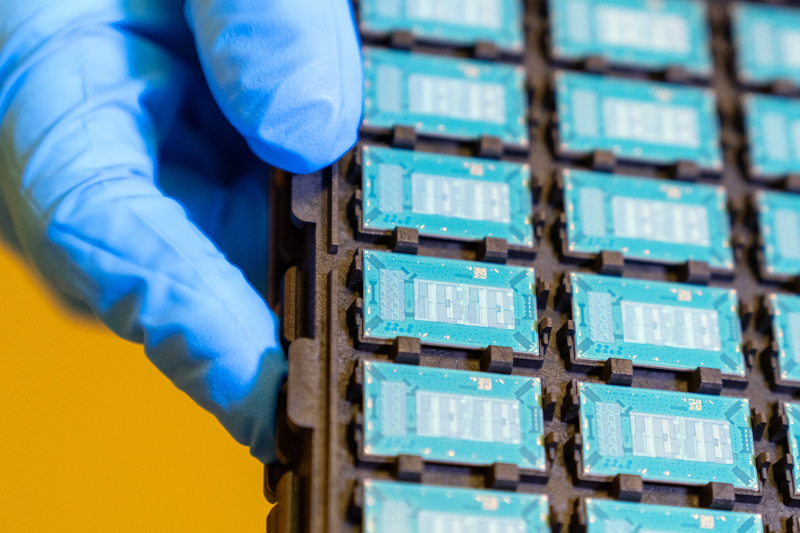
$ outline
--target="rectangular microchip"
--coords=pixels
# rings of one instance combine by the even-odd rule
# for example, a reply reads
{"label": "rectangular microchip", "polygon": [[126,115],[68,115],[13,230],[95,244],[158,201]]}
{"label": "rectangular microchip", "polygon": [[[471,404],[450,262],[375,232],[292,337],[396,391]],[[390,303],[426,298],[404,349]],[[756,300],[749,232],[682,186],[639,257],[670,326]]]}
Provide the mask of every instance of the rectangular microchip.
{"label": "rectangular microchip", "polygon": [[764,95],[749,94],[744,97],[744,118],[749,148],[749,172],[751,177],[761,179],[778,179],[788,174],[800,172],[800,102],[791,99]]}
{"label": "rectangular microchip", "polygon": [[384,130],[399,126],[413,127],[420,134],[466,140],[476,140],[484,136],[498,137],[504,144],[524,149],[529,147],[529,133],[526,117],[525,68],[467,59],[460,59],[366,47],[363,52],[365,86],[362,128]]}
{"label": "rectangular microchip", "polygon": [[769,304],[773,311],[772,320],[772,327],[773,339],[778,349],[776,354],[778,375],[776,377],[778,381],[800,387],[800,297],[775,293],[768,295]]}
{"label": "rectangular microchip", "polygon": [[610,358],[630,359],[635,366],[690,371],[700,367],[718,368],[724,375],[744,377],[746,373],[741,344],[741,328],[737,310],[738,303],[736,290],[701,286],[575,273],[570,274],[572,292],[572,313],[575,326],[575,361],[604,361]]}
{"label": "rectangular microchip", "polygon": [[620,252],[627,258],[643,261],[673,264],[694,260],[707,262],[712,269],[729,270],[734,266],[730,238],[730,221],[727,209],[727,199],[725,187],[673,182],[646,178],[643,179],[568,169],[562,172],[566,226],[565,254],[578,256],[595,254],[605,250]]}
{"label": "rectangular microchip", "polygon": [[658,82],[626,80],[589,74],[560,71],[555,74],[555,102],[558,121],[555,144],[558,154],[567,157],[581,156],[600,150],[610,151],[620,159],[662,165],[686,161],[695,163],[702,169],[719,172],[723,167],[719,138],[716,92],[712,89],[689,87]]}
{"label": "rectangular microchip", "polygon": [[524,40],[522,23],[523,3],[519,0],[359,0],[359,29],[363,35],[380,37],[398,31],[408,31],[419,41],[460,45],[474,45],[480,42],[491,42],[501,49],[520,55],[524,50]]}
{"label": "rectangular microchip", "polygon": [[667,2],[653,2],[645,0],[549,0],[550,28],[550,55],[558,61],[576,62],[595,56],[604,57],[610,64],[628,68],[647,70],[665,70],[670,67],[680,67],[695,77],[709,77],[713,71],[709,40],[706,3],[693,0],[674,0]]}
{"label": "rectangular microchip", "polygon": [[532,209],[530,182],[530,166],[526,164],[452,156],[368,146],[363,146],[362,161],[363,214],[361,223],[363,231],[381,230],[386,233],[397,227],[415,227],[422,236],[461,240],[479,240],[489,237],[504,238],[509,244],[533,248]]}
{"label": "rectangular microchip", "polygon": [[364,499],[363,528],[364,533],[550,533],[548,496],[543,495],[448,487],[381,481],[368,479],[363,482]]}
{"label": "rectangular microchip", "polygon": [[515,464],[526,471],[544,472],[546,468],[544,444],[541,384],[539,378],[464,371],[365,361],[363,365],[363,400],[364,422],[362,452],[365,457],[386,458],[401,455],[417,455],[430,462],[487,465],[499,462]]}
{"label": "rectangular microchip", "polygon": [[791,453],[795,460],[792,469],[792,474],[790,482],[792,486],[791,488],[796,498],[800,491],[800,461],[797,459],[800,458],[800,403],[786,402],[781,402],[781,406],[785,412],[788,422],[787,438],[789,445],[788,453]]}
{"label": "rectangular microchip", "polygon": [[754,3],[734,3],[731,14],[737,76],[742,83],[750,85],[767,85],[779,80],[788,80],[796,84],[800,83],[800,10]]}
{"label": "rectangular microchip", "polygon": [[689,508],[635,503],[587,498],[582,501],[587,523],[586,533],[695,533],[708,530],[714,533],[764,533],[762,514],[745,513],[706,509]]}
{"label": "rectangular microchip", "polygon": [[399,336],[420,337],[422,344],[473,349],[484,349],[492,345],[510,347],[515,352],[531,355],[539,354],[539,341],[537,331],[536,303],[534,295],[535,277],[533,268],[444,259],[375,251],[363,251],[363,339],[393,339]]}
{"label": "rectangular microchip", "polygon": [[595,383],[579,383],[580,429],[582,436],[582,458],[578,473],[584,477],[609,479],[619,474],[640,475],[644,481],[684,485],[704,485],[710,482],[731,483],[738,489],[757,492],[759,484],[755,460],[748,399],[613,386]]}
{"label": "rectangular microchip", "polygon": [[795,194],[767,191],[757,191],[755,194],[758,213],[758,225],[762,243],[761,266],[764,275],[769,278],[791,277],[800,274],[800,196]]}

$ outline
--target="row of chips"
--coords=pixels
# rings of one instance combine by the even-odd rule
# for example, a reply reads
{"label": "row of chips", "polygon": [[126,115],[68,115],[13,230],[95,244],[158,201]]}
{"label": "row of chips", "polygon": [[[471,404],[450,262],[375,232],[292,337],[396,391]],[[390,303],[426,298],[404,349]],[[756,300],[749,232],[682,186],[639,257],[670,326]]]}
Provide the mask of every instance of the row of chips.
{"label": "row of chips", "polygon": [[[475,489],[450,488],[371,480],[363,481],[364,503],[364,532],[372,533],[549,533],[551,529],[550,501],[547,495],[504,493]],[[695,509],[584,498],[579,503],[578,513],[583,521],[581,525],[587,533],[649,533],[654,532],[695,533],[699,531],[712,531],[718,533],[764,533],[764,521],[761,514]]]}
{"label": "row of chips", "polygon": [[[596,56],[615,67],[647,71],[662,71],[676,66],[695,78],[709,79],[714,73],[707,4],[698,0],[673,0],[666,2],[639,0],[547,0],[547,8],[550,22],[548,52],[552,60],[575,64]],[[525,51],[523,2],[519,0],[359,0],[359,29],[365,37],[380,37],[400,31],[409,32],[414,39],[422,43],[469,46],[487,42],[512,55],[522,55]],[[800,61],[796,52],[800,45],[800,10],[743,2],[733,4],[728,14],[735,51],[736,72],[740,82],[749,85],[763,86],[784,80],[800,86]]]}

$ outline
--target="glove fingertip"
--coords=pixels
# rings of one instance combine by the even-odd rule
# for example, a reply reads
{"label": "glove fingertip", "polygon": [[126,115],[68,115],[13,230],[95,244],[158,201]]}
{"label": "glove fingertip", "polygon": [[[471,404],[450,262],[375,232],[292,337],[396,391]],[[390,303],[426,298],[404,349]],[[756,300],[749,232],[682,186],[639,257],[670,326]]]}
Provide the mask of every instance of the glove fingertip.
{"label": "glove fingertip", "polygon": [[210,86],[224,114],[245,138],[253,151],[266,162],[293,172],[310,172],[331,164],[356,142],[361,115],[363,92],[363,78],[359,39],[355,30],[352,7],[347,3],[318,0],[273,0],[267,8],[262,1],[192,0],[193,9],[186,11],[198,43],[198,50]]}
{"label": "glove fingertip", "polygon": [[248,139],[248,145],[258,157],[277,167],[296,174],[304,174],[313,172],[330,165],[336,161],[356,143],[358,136],[357,128],[343,123],[337,132],[316,130],[312,124],[308,129],[309,142],[287,143],[277,143],[264,137]]}

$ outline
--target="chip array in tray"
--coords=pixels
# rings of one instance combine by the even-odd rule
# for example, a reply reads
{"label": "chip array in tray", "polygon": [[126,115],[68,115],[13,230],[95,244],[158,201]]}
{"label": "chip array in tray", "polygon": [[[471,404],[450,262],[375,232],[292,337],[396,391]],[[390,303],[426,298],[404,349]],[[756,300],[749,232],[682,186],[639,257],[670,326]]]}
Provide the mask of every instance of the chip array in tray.
{"label": "chip array in tray", "polygon": [[290,366],[278,416],[278,461],[265,469],[265,494],[278,502],[267,523],[277,531],[385,532],[696,531],[799,531],[791,507],[800,504],[797,464],[800,404],[791,402],[800,385],[800,200],[800,8],[701,0],[360,0],[354,11],[364,44],[364,110],[361,140],[337,165],[316,173],[274,180],[273,203],[290,207],[292,227],[278,219],[273,225],[278,268],[289,266],[281,282],[282,331]]}

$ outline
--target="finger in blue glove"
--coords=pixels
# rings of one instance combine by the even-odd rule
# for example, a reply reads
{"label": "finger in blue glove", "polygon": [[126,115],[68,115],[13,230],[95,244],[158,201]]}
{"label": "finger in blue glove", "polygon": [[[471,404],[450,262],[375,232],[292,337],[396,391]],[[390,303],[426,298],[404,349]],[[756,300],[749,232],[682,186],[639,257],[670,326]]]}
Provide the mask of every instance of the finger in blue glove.
{"label": "finger in blue glove", "polygon": [[186,3],[160,0],[70,0],[9,0],[0,5],[0,198],[21,249],[41,274],[59,289],[86,302],[104,323],[123,338],[144,344],[147,356],[171,381],[219,419],[226,429],[264,463],[275,459],[275,402],[286,368],[274,316],[248,279],[265,279],[266,252],[265,161],[295,172],[309,172],[332,162],[355,142],[360,113],[362,82],[358,43],[349,4],[343,0],[192,0]]}

